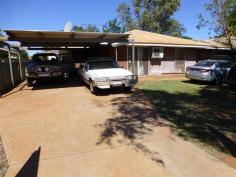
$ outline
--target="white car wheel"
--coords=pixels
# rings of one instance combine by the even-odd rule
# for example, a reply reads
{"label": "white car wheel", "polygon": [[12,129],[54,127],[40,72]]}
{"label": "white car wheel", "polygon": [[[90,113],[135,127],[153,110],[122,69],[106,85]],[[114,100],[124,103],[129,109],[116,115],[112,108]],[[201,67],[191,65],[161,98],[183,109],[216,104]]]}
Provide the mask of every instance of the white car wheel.
{"label": "white car wheel", "polygon": [[97,89],[94,85],[92,80],[91,82],[90,80],[89,87],[91,93],[96,94],[97,93]]}

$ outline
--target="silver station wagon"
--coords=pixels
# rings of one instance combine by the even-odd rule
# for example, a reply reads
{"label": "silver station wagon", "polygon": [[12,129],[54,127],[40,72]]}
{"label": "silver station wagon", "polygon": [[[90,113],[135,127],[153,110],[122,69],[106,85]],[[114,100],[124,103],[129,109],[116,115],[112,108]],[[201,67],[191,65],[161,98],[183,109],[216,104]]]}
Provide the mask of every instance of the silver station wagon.
{"label": "silver station wagon", "polygon": [[232,66],[232,63],[228,61],[224,60],[212,60],[208,59],[210,60],[203,60],[192,66],[186,68],[185,76],[190,79],[193,80],[198,80],[203,81],[214,82],[218,85],[220,84],[226,79],[228,71],[229,71]]}

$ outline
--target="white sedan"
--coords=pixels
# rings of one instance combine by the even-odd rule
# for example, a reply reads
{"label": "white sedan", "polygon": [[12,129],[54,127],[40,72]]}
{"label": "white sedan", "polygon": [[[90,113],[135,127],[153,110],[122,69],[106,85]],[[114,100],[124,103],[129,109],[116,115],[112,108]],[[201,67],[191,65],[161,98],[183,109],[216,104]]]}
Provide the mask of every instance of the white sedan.
{"label": "white sedan", "polygon": [[133,74],[129,71],[120,67],[117,62],[113,59],[99,58],[90,58],[86,63],[80,67],[78,72],[79,72],[80,77],[88,84],[91,92],[95,94],[98,90],[99,89],[108,89],[114,87],[122,87],[127,91],[131,91],[133,87],[138,81],[138,76]]}

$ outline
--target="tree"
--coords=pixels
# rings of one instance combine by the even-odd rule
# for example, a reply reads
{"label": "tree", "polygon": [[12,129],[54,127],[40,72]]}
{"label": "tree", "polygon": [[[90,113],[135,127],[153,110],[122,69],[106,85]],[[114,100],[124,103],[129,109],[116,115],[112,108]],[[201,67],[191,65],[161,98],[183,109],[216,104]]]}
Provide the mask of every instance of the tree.
{"label": "tree", "polygon": [[129,5],[125,3],[121,3],[118,7],[117,9],[118,15],[119,19],[120,17],[122,28],[122,32],[129,31],[135,29],[136,26],[134,20],[133,21],[131,10]]}
{"label": "tree", "polygon": [[103,32],[117,33],[121,33],[122,31],[122,27],[121,29],[120,23],[119,23],[117,18],[114,18],[114,19],[107,21],[109,22],[104,25],[103,26]]}
{"label": "tree", "polygon": [[99,32],[100,30],[96,25],[92,24],[88,24],[86,28],[85,27],[86,31],[91,32]]}
{"label": "tree", "polygon": [[83,25],[77,26],[73,26],[72,31],[83,32],[98,32],[101,30],[94,24],[87,24],[89,25],[81,26]]}
{"label": "tree", "polygon": [[230,30],[231,31],[233,36],[236,36],[236,1],[235,4],[233,8],[228,17],[228,21]]}
{"label": "tree", "polygon": [[221,37],[225,37],[227,41],[227,43],[230,47],[231,49],[233,48],[232,41],[232,36],[236,34],[236,27],[235,29],[236,24],[235,20],[236,14],[236,0],[211,0],[211,2],[205,4],[205,10],[209,13],[210,17],[209,19],[204,18],[200,13],[199,18],[199,23],[197,27],[199,29],[206,27],[209,29],[209,36],[213,32],[216,36]]}
{"label": "tree", "polygon": [[77,25],[73,26],[72,31],[82,32],[86,31],[85,30],[83,26],[75,26]]}
{"label": "tree", "polygon": [[125,31],[135,28],[142,30],[164,34],[176,36],[182,36],[185,31],[185,29],[177,20],[172,18],[173,14],[177,11],[180,6],[180,0],[133,0],[132,3],[132,8],[130,8],[129,4],[125,3],[121,3],[118,8],[117,11],[119,15],[119,17],[124,27]]}
{"label": "tree", "polygon": [[28,53],[24,50],[20,50],[20,54],[21,60],[26,62],[27,60],[28,62],[29,57]]}

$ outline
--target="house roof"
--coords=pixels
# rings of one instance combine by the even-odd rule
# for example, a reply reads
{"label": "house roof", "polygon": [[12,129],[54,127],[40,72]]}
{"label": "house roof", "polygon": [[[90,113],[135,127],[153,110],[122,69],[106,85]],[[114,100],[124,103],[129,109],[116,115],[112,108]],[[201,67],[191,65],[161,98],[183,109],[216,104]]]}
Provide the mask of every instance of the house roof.
{"label": "house roof", "polygon": [[[214,48],[230,48],[229,44],[225,37],[220,37],[222,38],[218,38],[206,40],[204,42],[208,43],[214,46],[216,47]],[[236,48],[236,37],[232,37],[231,40],[233,47],[234,48]]]}
{"label": "house roof", "polygon": [[50,31],[20,30],[3,30],[7,33],[9,42],[10,41],[20,41],[22,46],[31,47],[63,47],[72,46],[87,45],[99,43],[104,42],[110,43],[117,42],[128,42],[128,38],[129,34],[114,33],[110,33],[88,32],[74,32],[54,31]]}
{"label": "house roof", "polygon": [[156,44],[166,46],[177,46],[182,47],[180,46],[191,47],[195,47],[204,48],[211,47],[211,44],[205,42],[187,39],[180,38],[176,37],[169,36],[156,33],[138,30],[133,30],[128,32],[125,34],[130,34],[129,39],[134,40],[136,44],[140,43],[141,44]]}

